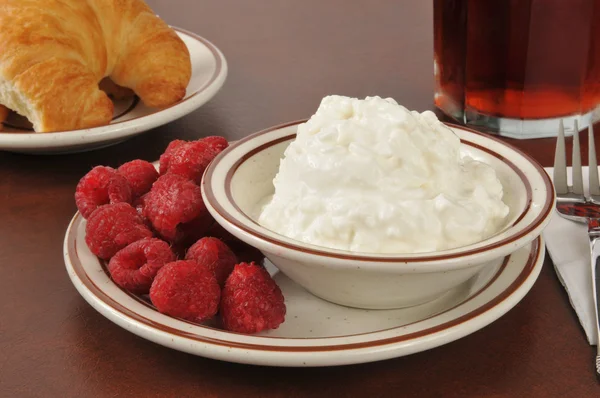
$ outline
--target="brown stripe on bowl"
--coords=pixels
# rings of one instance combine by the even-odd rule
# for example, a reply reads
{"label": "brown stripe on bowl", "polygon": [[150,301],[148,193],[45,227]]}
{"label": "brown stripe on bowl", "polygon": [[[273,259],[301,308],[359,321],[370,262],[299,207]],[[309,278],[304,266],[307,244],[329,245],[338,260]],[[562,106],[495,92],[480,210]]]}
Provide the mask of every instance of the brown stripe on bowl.
{"label": "brown stripe on bowl", "polygon": [[[554,202],[554,189],[548,176],[541,166],[528,155],[516,148],[494,137],[464,127],[446,123],[448,125],[498,142],[514,151],[527,160],[534,167],[541,177],[544,183],[546,191],[546,198],[544,206],[539,215],[528,226],[518,233],[507,237],[496,242],[466,250],[450,253],[440,252],[436,254],[424,253],[407,257],[402,255],[392,256],[371,256],[353,252],[341,253],[337,251],[331,251],[326,248],[315,248],[289,242],[266,235],[257,230],[263,228],[243,212],[235,202],[231,192],[231,181],[237,169],[246,161],[254,155],[270,147],[294,138],[296,134],[290,134],[284,137],[280,137],[250,150],[234,163],[225,176],[225,194],[231,205],[252,225],[256,225],[257,229],[251,228],[239,221],[222,206],[217,199],[211,185],[203,183],[205,194],[214,210],[229,223],[249,234],[268,243],[309,254],[339,259],[385,263],[398,262],[424,262],[440,260],[444,260],[476,254],[510,244],[526,235],[540,226],[548,216],[552,210]],[[510,167],[520,178],[526,189],[526,208],[518,217],[513,225],[517,224],[531,210],[532,187],[522,171],[513,163],[504,157],[480,145],[461,138],[462,143],[485,152],[495,157]],[[306,118],[272,127],[246,137],[223,151],[211,164],[205,173],[204,179],[211,180],[218,165],[226,155],[246,142],[274,131],[306,122]],[[493,240],[492,237],[485,240]]]}

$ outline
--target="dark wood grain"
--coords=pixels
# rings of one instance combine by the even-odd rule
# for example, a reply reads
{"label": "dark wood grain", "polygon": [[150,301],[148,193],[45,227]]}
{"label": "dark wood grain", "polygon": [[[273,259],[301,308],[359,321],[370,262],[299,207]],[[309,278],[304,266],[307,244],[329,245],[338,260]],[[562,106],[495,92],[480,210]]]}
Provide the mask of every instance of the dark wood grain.
{"label": "dark wood grain", "polygon": [[[511,311],[491,325],[456,342],[425,352],[372,364],[318,369],[265,368],[220,362],[180,353],[138,338],[105,319],[79,296],[66,274],[62,257],[62,239],[75,209],[73,194],[77,180],[95,164],[117,165],[133,158],[155,160],[171,139],[220,134],[232,140],[272,125],[311,115],[324,95],[335,93],[361,97],[368,95],[392,96],[411,109],[432,109],[432,7],[429,1],[401,0],[348,1],[344,0],[256,0],[149,1],[166,21],[204,36],[223,50],[231,69],[223,90],[204,107],[184,118],[112,148],[81,154],[49,157],[0,153],[0,397],[298,397],[302,396],[371,397],[600,397],[592,366],[595,348],[589,346],[548,259],[532,291]],[[546,165],[552,164],[553,140],[511,141]]]}

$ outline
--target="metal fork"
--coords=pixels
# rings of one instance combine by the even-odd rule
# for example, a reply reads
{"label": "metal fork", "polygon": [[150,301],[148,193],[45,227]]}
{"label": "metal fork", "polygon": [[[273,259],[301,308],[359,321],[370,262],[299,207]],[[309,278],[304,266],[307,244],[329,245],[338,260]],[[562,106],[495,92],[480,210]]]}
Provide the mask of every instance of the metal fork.
{"label": "metal fork", "polygon": [[595,327],[599,342],[597,346],[598,351],[595,362],[597,378],[600,377],[600,324],[598,316],[600,301],[598,294],[597,287],[600,283],[600,234],[600,183],[598,177],[598,170],[594,139],[593,127],[591,123],[588,130],[589,158],[589,196],[584,196],[580,147],[577,121],[575,121],[573,140],[572,161],[572,185],[568,186],[567,177],[566,156],[564,132],[564,127],[561,120],[559,127],[554,162],[554,183],[557,196],[557,210],[560,216],[575,221],[587,224],[591,256],[591,269],[595,314],[596,319]]}

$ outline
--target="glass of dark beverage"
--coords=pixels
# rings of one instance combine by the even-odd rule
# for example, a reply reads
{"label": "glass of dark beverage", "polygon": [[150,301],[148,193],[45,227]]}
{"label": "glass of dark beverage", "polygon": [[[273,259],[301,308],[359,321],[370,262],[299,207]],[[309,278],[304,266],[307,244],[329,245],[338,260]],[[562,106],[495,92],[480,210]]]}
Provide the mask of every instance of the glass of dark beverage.
{"label": "glass of dark beverage", "polygon": [[488,131],[515,138],[535,138],[557,135],[559,120],[563,120],[567,128],[572,127],[576,119],[582,129],[600,118],[600,0],[434,0],[434,71],[436,83],[435,103],[444,113],[461,122]]}

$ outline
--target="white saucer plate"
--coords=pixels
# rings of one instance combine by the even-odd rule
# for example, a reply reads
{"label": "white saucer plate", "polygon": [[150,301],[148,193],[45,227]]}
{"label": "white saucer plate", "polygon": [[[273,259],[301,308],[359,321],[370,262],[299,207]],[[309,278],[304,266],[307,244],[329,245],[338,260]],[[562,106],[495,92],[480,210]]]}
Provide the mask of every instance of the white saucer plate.
{"label": "white saucer plate", "polygon": [[331,366],[370,362],[403,356],[437,347],[468,335],[495,321],[518,303],[530,289],[539,275],[544,259],[544,245],[541,236],[493,266],[486,268],[468,281],[435,300],[415,307],[393,310],[362,310],[340,306],[317,298],[292,281],[270,264],[266,265],[284,293],[287,309],[286,320],[278,329],[254,335],[245,335],[221,330],[210,324],[195,324],[161,314],[146,301],[119,288],[110,278],[103,264],[89,250],[85,242],[85,221],[78,212],[68,227],[64,242],[64,257],[67,270],[74,285],[84,299],[105,317],[134,334],[164,346],[199,356],[240,363],[273,366]]}
{"label": "white saucer plate", "polygon": [[228,67],[225,57],[217,47],[207,40],[193,33],[178,28],[174,28],[189,49],[192,65],[192,75],[185,98],[172,106],[162,109],[147,108],[137,97],[115,101],[115,114],[110,125],[88,129],[49,133],[35,133],[28,122],[23,118],[13,115],[4,123],[0,136],[0,150],[34,154],[56,154],[87,151],[112,145],[182,117],[199,108],[213,97],[220,89],[226,80]]}

